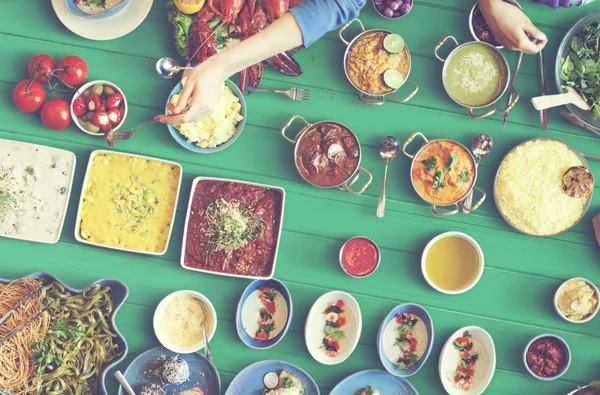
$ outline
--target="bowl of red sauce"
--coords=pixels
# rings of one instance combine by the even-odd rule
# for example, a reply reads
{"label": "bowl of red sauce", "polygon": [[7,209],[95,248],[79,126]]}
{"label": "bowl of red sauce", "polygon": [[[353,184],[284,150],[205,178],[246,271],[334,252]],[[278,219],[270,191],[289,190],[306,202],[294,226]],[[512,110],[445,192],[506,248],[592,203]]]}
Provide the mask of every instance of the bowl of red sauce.
{"label": "bowl of red sauce", "polygon": [[380,263],[380,252],[378,246],[370,239],[361,236],[349,239],[341,248],[339,258],[341,267],[349,275],[356,278],[363,278],[368,276],[375,272]]}
{"label": "bowl of red sauce", "polygon": [[523,358],[525,366],[528,372],[538,379],[546,381],[554,380],[562,376],[569,368],[571,361],[571,352],[566,342],[561,338],[555,335],[543,334],[532,339],[525,348]]}

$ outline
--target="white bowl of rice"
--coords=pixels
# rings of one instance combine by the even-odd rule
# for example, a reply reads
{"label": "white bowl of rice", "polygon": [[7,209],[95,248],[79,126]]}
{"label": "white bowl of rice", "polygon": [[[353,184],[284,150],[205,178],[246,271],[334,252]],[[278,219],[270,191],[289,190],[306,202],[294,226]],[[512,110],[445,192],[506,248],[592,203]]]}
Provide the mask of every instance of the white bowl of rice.
{"label": "white bowl of rice", "polygon": [[497,208],[504,219],[510,226],[523,233],[536,236],[553,236],[570,230],[583,218],[591,202],[592,194],[582,198],[572,198],[562,189],[562,176],[570,167],[577,166],[589,167],[583,156],[571,146],[559,140],[548,138],[535,138],[519,144],[506,155],[499,167],[494,184],[494,197]]}

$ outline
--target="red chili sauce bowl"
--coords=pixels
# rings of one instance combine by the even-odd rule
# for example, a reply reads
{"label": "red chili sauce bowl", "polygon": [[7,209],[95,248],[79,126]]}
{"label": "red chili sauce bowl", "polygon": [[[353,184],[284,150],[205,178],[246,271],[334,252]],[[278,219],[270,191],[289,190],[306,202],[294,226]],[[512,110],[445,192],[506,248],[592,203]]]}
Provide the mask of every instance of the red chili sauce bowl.
{"label": "red chili sauce bowl", "polygon": [[556,336],[550,335],[542,335],[535,338],[527,345],[524,357],[524,361],[528,371],[537,378],[543,380],[550,380],[555,379],[563,375],[570,365],[570,351],[565,341]]}
{"label": "red chili sauce bowl", "polygon": [[349,240],[342,246],[339,259],[341,267],[349,275],[356,278],[363,278],[369,276],[378,268],[380,261],[380,251],[376,244],[371,240],[365,237],[356,237]]}

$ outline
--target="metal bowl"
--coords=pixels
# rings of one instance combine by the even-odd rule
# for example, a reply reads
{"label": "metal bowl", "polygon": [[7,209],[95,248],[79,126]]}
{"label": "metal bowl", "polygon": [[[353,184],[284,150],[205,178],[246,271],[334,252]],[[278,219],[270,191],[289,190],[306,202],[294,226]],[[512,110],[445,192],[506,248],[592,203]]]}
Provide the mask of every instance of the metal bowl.
{"label": "metal bowl", "polygon": [[[600,9],[596,9],[580,19],[568,30],[559,47],[555,64],[555,79],[558,91],[561,92],[566,92],[562,85],[562,81],[560,77],[561,63],[561,59],[569,54],[570,50],[570,45],[573,38],[584,25],[596,22],[600,22]],[[600,119],[595,120],[592,116],[591,112],[583,110],[571,104],[567,104],[566,106],[571,113],[583,123],[582,127],[586,127],[586,123],[592,127],[600,127]]]}
{"label": "metal bowl", "polygon": [[[468,214],[478,209],[485,200],[486,198],[486,192],[476,186],[478,171],[476,165],[474,168],[473,182],[470,188],[465,194],[455,201],[445,204],[441,204],[430,201],[419,193],[416,188],[414,183],[413,172],[413,168],[416,160],[423,149],[429,145],[438,141],[448,141],[461,147],[469,154],[474,165],[476,161],[471,152],[463,145],[456,141],[448,139],[441,139],[429,140],[421,133],[417,132],[410,136],[405,142],[402,147],[402,152],[411,159],[410,174],[411,184],[416,192],[422,200],[431,205],[432,213],[436,216],[446,216],[459,213],[461,205],[464,213]],[[415,154],[410,154],[405,150],[408,146],[417,136],[423,139],[424,143]],[[476,190],[483,195],[472,207],[467,207],[465,202],[469,196],[475,190]],[[456,206],[453,210],[445,212],[437,212],[435,208],[439,206],[443,207]]]}
{"label": "metal bowl", "polygon": [[[281,130],[281,134],[286,140],[295,145],[294,154],[294,162],[298,172],[306,182],[320,188],[331,188],[336,187],[341,190],[345,190],[355,195],[361,195],[368,187],[373,179],[372,174],[362,167],[360,165],[362,157],[362,150],[360,146],[360,143],[355,133],[348,127],[336,121],[321,121],[314,124],[308,123],[304,118],[299,115],[295,115],[288,120]],[[316,184],[307,179],[300,171],[296,160],[298,155],[298,149],[300,141],[306,134],[308,131],[325,124],[335,124],[345,129],[352,134],[356,141],[359,149],[358,163],[356,168],[352,174],[343,182],[337,185],[329,186],[324,186]],[[301,120],[306,124],[294,138],[289,138],[286,134],[287,128],[297,119]],[[363,172],[367,175],[368,179],[366,183],[357,191],[352,190],[351,187],[356,183]]]}
{"label": "metal bowl", "polygon": [[[446,36],[437,44],[434,50],[434,54],[437,59],[443,63],[442,76],[443,85],[449,97],[456,103],[468,109],[469,116],[474,119],[482,119],[491,115],[497,111],[503,113],[507,113],[515,106],[519,99],[519,93],[512,88],[509,88],[510,78],[510,68],[506,59],[502,53],[495,47],[487,42],[479,41],[472,41],[461,44],[460,45],[454,36]],[[472,45],[480,45],[487,46],[501,61],[502,71],[505,76],[505,82],[503,87],[499,94],[492,100],[479,106],[468,106],[458,101],[449,93],[446,81],[446,73],[449,62],[459,49],[463,48]],[[443,44],[450,39],[457,45],[446,58],[442,58],[438,53]],[[508,91],[513,94],[512,100],[505,109],[501,109],[494,104]],[[473,114],[473,109],[482,109],[490,106],[493,108],[485,113],[478,115]]]}
{"label": "metal bowl", "polygon": [[494,201],[499,213],[506,223],[514,229],[524,234],[539,237],[552,237],[567,232],[577,225],[584,217],[588,210],[592,200],[593,190],[590,193],[585,199],[587,199],[584,209],[579,219],[569,227],[556,233],[548,235],[539,235],[528,232],[518,228],[506,217],[501,209],[498,200],[497,189],[498,175],[503,164],[507,157],[519,147],[529,142],[536,141],[556,141],[562,143],[573,151],[583,163],[583,166],[590,170],[590,168],[584,157],[572,146],[560,140],[551,138],[534,138],[525,141],[517,145],[510,150],[503,159],[499,166],[494,179]]}
{"label": "metal bowl", "polygon": [[[126,356],[128,352],[128,346],[124,337],[117,328],[115,320],[117,314],[119,310],[124,303],[128,296],[129,291],[127,286],[122,282],[116,279],[108,278],[104,278],[93,282],[90,286],[98,284],[104,287],[110,287],[113,298],[113,311],[110,318],[109,326],[116,334],[115,340],[123,352],[120,357],[103,367],[99,372],[99,379],[98,377],[99,386],[98,390],[100,394],[108,395],[106,388],[105,381],[107,372],[123,360]],[[42,279],[48,282],[56,282],[62,285],[68,291],[75,294],[82,294],[88,287],[84,289],[76,289],[68,286],[52,274],[45,272],[36,272],[21,278],[37,278]],[[7,284],[14,280],[0,278],[0,284]]]}
{"label": "metal bowl", "polygon": [[[348,74],[347,61],[350,50],[360,39],[372,33],[381,32],[389,34],[393,34],[391,31],[383,29],[377,29],[365,30],[364,26],[359,19],[355,19],[343,25],[338,34],[341,41],[348,46],[344,55],[344,69],[346,77],[353,87],[360,92],[358,96],[358,101],[363,104],[370,105],[381,105],[385,103],[385,97],[390,94],[397,103],[405,103],[412,99],[418,91],[419,87],[416,83],[408,79],[411,70],[412,60],[409,49],[406,45],[404,49],[408,52],[409,62],[410,62],[408,71],[404,81],[410,83],[415,88],[403,99],[399,99],[395,96],[395,92],[400,88],[395,89],[383,94],[374,94],[366,91],[353,83]],[[357,22],[360,26],[362,32],[349,42],[343,37],[342,33],[354,22]]]}
{"label": "metal bowl", "polygon": [[[480,1],[476,1],[470,12],[469,17],[469,28],[472,36],[476,41],[480,41],[485,42],[485,41],[480,40],[478,36],[476,34],[473,27],[473,17],[475,8],[478,6],[479,2]],[[516,6],[520,9],[523,10],[519,3],[515,0],[503,0],[506,2],[512,4]],[[500,49],[504,49],[504,47],[500,45],[501,46],[495,46],[495,48]]]}

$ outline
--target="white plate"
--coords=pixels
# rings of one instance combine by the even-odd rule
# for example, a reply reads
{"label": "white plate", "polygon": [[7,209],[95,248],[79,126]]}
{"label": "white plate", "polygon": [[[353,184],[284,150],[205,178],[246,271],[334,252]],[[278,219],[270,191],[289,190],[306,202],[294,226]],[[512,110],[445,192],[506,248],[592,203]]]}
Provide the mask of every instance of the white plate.
{"label": "white plate", "polygon": [[[483,393],[491,381],[495,371],[496,363],[495,346],[492,338],[484,329],[474,326],[469,326],[460,329],[450,336],[448,340],[445,344],[440,355],[439,364],[439,373],[440,379],[446,392],[451,395],[478,395]],[[468,391],[455,387],[452,379],[457,365],[460,360],[459,356],[459,352],[453,345],[454,339],[463,335],[466,330],[470,331],[473,344],[473,351],[479,351],[480,355],[475,367],[475,372],[471,387]]]}
{"label": "white plate", "polygon": [[[76,240],[82,243],[110,249],[111,249],[142,254],[157,255],[164,255],[167,251],[174,224],[177,206],[183,173],[182,167],[177,163],[157,158],[122,152],[103,150],[96,150],[91,153],[88,164],[82,187],[76,222],[74,234]],[[179,168],[179,180],[177,188],[177,192],[174,204],[173,214],[171,220],[171,224],[169,228],[169,234],[166,240],[165,246],[163,250],[159,252],[142,251],[105,245],[89,241],[81,237],[80,232],[81,211],[84,198],[84,191],[87,184],[90,172],[90,167],[94,158],[97,154],[109,154],[129,156],[166,163]]]}
{"label": "white plate", "polygon": [[8,235],[0,235],[2,237],[23,240],[48,244],[54,244],[58,242],[60,238],[66,217],[71,191],[72,193],[72,186],[75,173],[76,163],[76,157],[74,153],[70,151],[55,148],[42,145],[4,139],[0,139],[0,145],[4,140],[7,144],[11,144],[27,146],[41,150],[47,151],[51,151],[64,154],[68,154],[72,160],[71,173],[69,176],[69,180],[66,193],[66,199],[62,213],[62,218],[59,225],[56,238],[50,241],[46,241],[18,236]]}
{"label": "white plate", "polygon": [[[233,277],[253,279],[271,279],[274,275],[277,257],[281,236],[285,203],[285,190],[279,187],[268,185],[238,180],[212,177],[196,177],[193,181],[188,205],[186,213],[180,261],[180,264],[184,269],[194,271],[224,276]],[[228,182],[251,185],[273,190],[280,192],[282,197],[281,204],[281,210],[278,233],[278,236],[273,259],[272,269],[268,276],[264,277],[251,276],[218,272],[185,266],[185,259],[187,235],[188,225],[193,199],[197,184],[201,181],[208,181],[206,180],[224,182]]]}
{"label": "white plate", "polygon": [[132,0],[120,11],[114,15],[99,19],[92,19],[78,16],[74,14],[68,9],[64,0],[51,0],[55,12],[58,18],[67,29],[84,38],[92,40],[110,40],[122,37],[135,29],[141,24],[148,14],[152,6],[153,0]]}
{"label": "white plate", "polygon": [[[339,291],[331,291],[321,296],[313,305],[309,311],[305,326],[305,340],[308,351],[316,361],[326,365],[334,365],[342,363],[352,354],[358,343],[362,328],[362,320],[360,308],[357,302],[350,294]],[[344,301],[347,326],[344,331],[346,336],[339,341],[340,346],[340,350],[335,357],[330,357],[326,355],[324,350],[320,348],[324,335],[325,319],[325,315],[322,314],[328,303],[340,299]]]}

